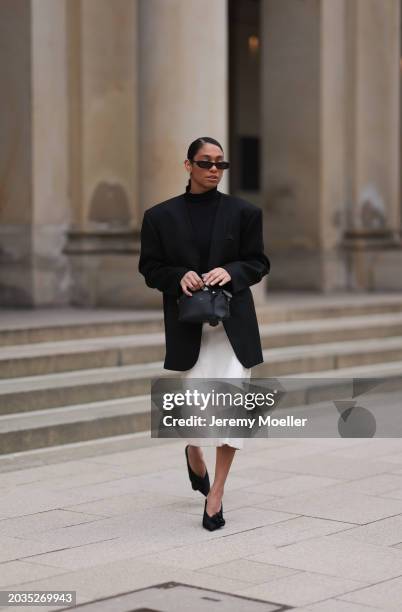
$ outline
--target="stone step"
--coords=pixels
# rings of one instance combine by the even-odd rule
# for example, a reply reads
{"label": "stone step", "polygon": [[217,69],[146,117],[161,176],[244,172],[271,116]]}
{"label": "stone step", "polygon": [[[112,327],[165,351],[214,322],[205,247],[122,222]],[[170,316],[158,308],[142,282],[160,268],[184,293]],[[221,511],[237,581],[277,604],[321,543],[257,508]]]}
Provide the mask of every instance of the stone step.
{"label": "stone step", "polygon": [[14,379],[0,380],[0,415],[22,412],[34,411],[57,407],[64,407],[97,401],[107,400],[142,395],[150,392],[150,378],[170,375],[163,367],[162,361],[148,364],[100,368],[96,369],[66,372]]}
{"label": "stone step", "polygon": [[[163,360],[165,352],[164,333],[138,333],[133,335],[62,341],[3,347],[0,354],[0,379],[5,379],[81,370],[150,363]],[[260,330],[263,349],[312,344],[357,340],[371,338],[381,338],[402,336],[402,313],[395,313],[336,318],[318,319],[261,325]]]}
{"label": "stone step", "polygon": [[[57,408],[52,410],[43,410],[0,417],[0,454],[25,452],[30,450],[98,440],[147,432],[150,436],[150,411],[151,399],[149,395],[144,395]],[[388,364],[341,368],[335,374],[332,370],[315,372],[308,382],[308,395],[311,403],[333,398],[334,386],[343,384],[344,379],[361,378],[380,378],[391,383],[389,391],[402,390],[402,361]],[[301,380],[306,374],[292,376],[292,390],[286,394],[286,407],[300,405],[300,393],[307,394],[306,383]],[[327,378],[332,379],[329,386]],[[339,383],[335,382],[338,377]]]}
{"label": "stone step", "polygon": [[337,342],[346,340],[393,337],[402,335],[402,312],[400,313],[391,313],[341,317],[336,318],[316,319],[278,323],[274,325],[264,325],[260,327],[263,340],[263,348],[273,348],[304,344],[317,344],[325,342]]}
{"label": "stone step", "polygon": [[27,316],[21,319],[20,323],[14,318],[8,321],[0,323],[0,347],[47,342],[58,342],[66,340],[76,340],[144,333],[163,332],[163,313],[159,311],[155,312],[149,311],[141,313],[137,312],[130,314],[113,311],[109,316],[97,321],[96,312],[90,317],[78,316],[72,316],[69,310],[64,317],[62,309],[57,314],[54,324],[47,323],[41,316],[32,324],[27,325]]}
{"label": "stone step", "polygon": [[145,334],[139,333],[134,335],[108,337],[91,339],[69,340],[57,342],[45,342],[34,344],[3,347],[0,354],[0,379],[7,378],[14,378],[80,370],[149,363],[162,360],[164,355],[164,333],[151,333]]}
{"label": "stone step", "polygon": [[[108,367],[26,377],[15,379],[7,379],[0,381],[0,415],[70,406],[91,402],[143,395],[150,392],[150,379],[161,376],[180,377],[180,373],[164,370],[161,361],[145,364]],[[359,340],[284,347],[264,350],[264,362],[253,369],[253,377],[268,377],[321,371],[326,370],[334,371],[340,368],[384,363],[402,360],[402,336],[388,338]]]}
{"label": "stone step", "polygon": [[[402,312],[402,293],[379,294],[367,293],[350,293],[318,294],[292,293],[280,295],[275,293],[268,295],[267,300],[268,305],[261,308],[261,315],[265,311],[268,315],[272,311],[274,315],[273,321],[278,322],[339,317],[360,316],[374,314]],[[260,309],[257,306],[256,310],[258,315]]]}
{"label": "stone step", "polygon": [[[29,313],[4,310],[0,310],[0,346],[24,345],[34,343],[128,335],[143,333],[163,332],[163,315],[161,310],[149,311],[83,310],[70,308],[68,309],[43,309]],[[402,294],[375,294],[367,293],[322,295],[299,293],[272,293],[267,298],[267,305],[256,307],[259,324],[266,324],[279,322],[340,317],[402,312]]]}
{"label": "stone step", "polygon": [[325,370],[334,372],[341,368],[351,367],[375,364],[385,364],[389,362],[402,360],[402,336],[384,338],[322,343],[314,345],[309,344],[289,347],[268,349],[263,351],[264,362],[253,368],[253,375],[257,377],[291,375],[301,373],[316,372]]}
{"label": "stone step", "polygon": [[146,431],[150,429],[150,395],[91,403],[50,410],[35,411],[28,413],[0,417],[0,453],[4,454],[40,448],[117,436]]}
{"label": "stone step", "polygon": [[148,429],[132,434],[132,433],[69,443],[67,442],[47,447],[42,447],[25,450],[17,450],[13,452],[0,455],[0,480],[2,474],[22,470],[65,462],[76,461],[83,458],[93,458],[110,454],[124,452],[164,445],[173,447],[178,441],[174,439],[164,438],[152,438]]}

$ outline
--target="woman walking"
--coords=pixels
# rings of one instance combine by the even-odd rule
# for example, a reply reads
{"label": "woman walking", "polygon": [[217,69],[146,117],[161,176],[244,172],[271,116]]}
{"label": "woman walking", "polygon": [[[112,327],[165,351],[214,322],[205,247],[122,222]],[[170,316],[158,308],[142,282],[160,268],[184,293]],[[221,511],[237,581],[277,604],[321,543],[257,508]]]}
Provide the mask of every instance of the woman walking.
{"label": "woman walking", "polygon": [[[139,262],[139,270],[148,286],[163,292],[166,351],[164,369],[184,372],[183,378],[250,378],[251,367],[263,362],[259,330],[250,286],[260,281],[270,271],[270,262],[264,253],[261,209],[245,200],[219,192],[217,187],[230,163],[225,161],[222,146],[213,138],[203,136],[190,144],[184,164],[189,177],[185,193],[153,206],[145,212],[141,230],[141,252]],[[202,525],[211,531],[224,526],[222,498],[225,484],[236,450],[243,448],[243,438],[189,438],[185,451],[189,476],[193,488],[206,495]],[[186,323],[179,321],[177,300],[183,293],[190,296],[205,285],[223,287],[232,293],[229,317],[213,327],[207,323]],[[216,459],[214,481],[211,488],[201,446],[216,446]]]}

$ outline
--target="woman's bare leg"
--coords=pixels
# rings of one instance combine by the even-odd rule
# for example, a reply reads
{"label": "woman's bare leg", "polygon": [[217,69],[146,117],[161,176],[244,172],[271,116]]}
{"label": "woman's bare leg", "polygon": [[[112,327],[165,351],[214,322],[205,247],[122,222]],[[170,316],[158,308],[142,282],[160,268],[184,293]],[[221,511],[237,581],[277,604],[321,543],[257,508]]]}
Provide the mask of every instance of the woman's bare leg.
{"label": "woman's bare leg", "polygon": [[207,497],[207,515],[212,516],[220,510],[224,491],[224,486],[235,454],[236,448],[230,446],[224,445],[216,448],[216,460],[214,481]]}
{"label": "woman's bare leg", "polygon": [[189,445],[188,450],[188,456],[191,469],[199,476],[203,478],[206,473],[206,465],[204,460],[203,455],[202,449],[198,446]]}

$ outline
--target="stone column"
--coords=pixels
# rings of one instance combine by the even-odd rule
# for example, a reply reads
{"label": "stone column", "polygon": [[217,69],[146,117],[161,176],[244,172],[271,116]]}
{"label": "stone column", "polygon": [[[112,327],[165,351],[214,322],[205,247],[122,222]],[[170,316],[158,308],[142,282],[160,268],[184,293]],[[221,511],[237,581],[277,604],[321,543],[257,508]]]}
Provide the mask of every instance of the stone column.
{"label": "stone column", "polygon": [[348,287],[347,268],[343,251],[339,246],[342,240],[347,221],[347,183],[348,173],[346,120],[347,116],[347,99],[346,18],[346,5],[349,0],[322,0],[320,25],[322,33],[320,55],[320,117],[318,118],[320,127],[320,167],[318,177],[320,198],[317,211],[319,222],[318,236],[319,246],[317,255],[320,261],[317,288],[324,292],[343,290]]}
{"label": "stone column", "polygon": [[402,261],[400,238],[400,166],[399,133],[400,7],[400,0],[354,0],[346,3],[348,80],[347,155],[349,169],[347,191],[349,206],[344,243],[347,255],[348,282],[351,288],[362,289],[402,289],[399,271]]}
{"label": "stone column", "polygon": [[[399,20],[400,26],[399,30],[400,60],[399,83],[400,83],[399,92],[399,153],[400,163],[402,163],[402,0],[400,0],[400,11]],[[400,173],[399,187],[400,195],[400,204],[401,226],[401,237],[402,235],[402,170]]]}
{"label": "stone column", "polygon": [[[228,156],[228,105],[227,2],[210,0],[139,0],[139,45],[140,52],[139,75],[140,115],[139,170],[140,197],[142,210],[184,192],[188,179],[184,164],[189,144],[199,136],[210,136],[218,140]],[[137,276],[138,295],[145,305],[160,306],[162,297],[160,293],[145,286],[143,277]],[[225,193],[229,185],[226,175],[218,187]]]}
{"label": "stone column", "polygon": [[[185,191],[188,177],[183,165],[189,144],[199,136],[211,136],[218,140],[228,155],[228,110],[227,5],[226,0],[202,0],[140,0],[140,170],[141,204],[144,209]],[[226,176],[218,187],[225,192],[228,183]]]}
{"label": "stone column", "polygon": [[138,184],[138,153],[137,12],[138,0],[68,0],[69,18],[70,148],[71,173],[70,180],[72,199],[73,221],[67,249],[72,265],[74,281],[72,299],[73,303],[82,305],[125,306],[136,304],[135,288],[132,280],[135,274],[135,259],[138,254],[138,230],[141,219]]}
{"label": "stone column", "polygon": [[399,0],[307,0],[303,2],[264,0],[262,4],[262,33],[263,199],[266,210],[266,241],[273,263],[270,281],[272,288],[330,291],[341,289],[369,289],[398,288],[394,272],[385,280],[389,247],[398,260],[400,251],[397,236],[399,225],[399,143],[398,139],[399,111]]}
{"label": "stone column", "polygon": [[69,274],[67,258],[63,255],[64,237],[69,221],[69,204],[67,184],[67,96],[66,85],[65,2],[50,0],[1,0],[0,5],[0,35],[2,51],[0,55],[0,79],[2,92],[0,98],[0,244],[0,303],[4,306],[22,306],[61,305],[67,303],[69,298]]}
{"label": "stone column", "polygon": [[262,202],[265,216],[265,240],[267,251],[271,256],[272,267],[268,281],[269,286],[276,289],[318,289],[321,285],[320,232],[320,176],[321,170],[320,115],[321,111],[320,92],[320,52],[321,38],[320,3],[315,0],[306,0],[302,2],[291,0],[263,0],[261,6],[261,90],[262,94],[261,109],[262,126],[261,149]]}

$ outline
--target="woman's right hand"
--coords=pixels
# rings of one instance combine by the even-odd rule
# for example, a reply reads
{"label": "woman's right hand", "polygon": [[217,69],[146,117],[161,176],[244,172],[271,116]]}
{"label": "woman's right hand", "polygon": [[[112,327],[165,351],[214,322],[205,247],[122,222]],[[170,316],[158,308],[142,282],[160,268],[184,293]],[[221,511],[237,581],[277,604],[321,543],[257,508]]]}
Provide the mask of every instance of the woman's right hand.
{"label": "woman's right hand", "polygon": [[204,285],[203,281],[198,274],[194,271],[188,271],[182,278],[180,282],[181,287],[184,293],[188,296],[193,296],[190,290],[195,291],[202,288]]}

